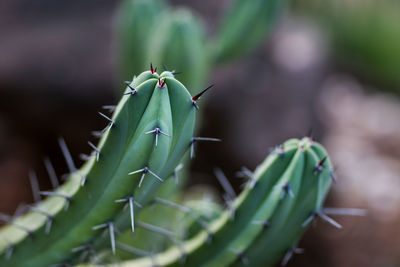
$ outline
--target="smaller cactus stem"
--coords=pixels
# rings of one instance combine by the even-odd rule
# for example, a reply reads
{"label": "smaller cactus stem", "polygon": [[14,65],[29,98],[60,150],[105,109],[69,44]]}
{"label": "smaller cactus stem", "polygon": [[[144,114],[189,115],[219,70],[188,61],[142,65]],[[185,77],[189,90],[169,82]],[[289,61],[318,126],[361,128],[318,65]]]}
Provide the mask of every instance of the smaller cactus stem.
{"label": "smaller cactus stem", "polygon": [[0,221],[7,223],[14,226],[15,227],[25,232],[31,237],[33,237],[34,232],[27,227],[14,222],[12,217],[2,213],[0,213]]}
{"label": "smaller cactus stem", "polygon": [[64,210],[68,210],[69,205],[71,201],[72,197],[66,194],[58,192],[48,191],[40,191],[40,194],[44,196],[52,196],[59,197],[65,199],[66,203],[65,204]]}

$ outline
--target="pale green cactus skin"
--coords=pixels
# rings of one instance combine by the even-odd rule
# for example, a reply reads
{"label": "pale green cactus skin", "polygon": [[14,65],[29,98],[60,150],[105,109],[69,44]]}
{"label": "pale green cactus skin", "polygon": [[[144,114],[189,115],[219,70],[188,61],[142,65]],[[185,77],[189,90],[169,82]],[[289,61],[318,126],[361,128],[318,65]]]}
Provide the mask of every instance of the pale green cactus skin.
{"label": "pale green cactus skin", "polygon": [[[99,156],[97,161],[96,155],[86,162],[81,169],[71,174],[69,179],[55,191],[68,197],[69,201],[64,197],[51,196],[33,206],[51,215],[52,225],[49,233],[45,233],[45,226],[49,216],[35,211],[28,212],[0,230],[0,266],[45,266],[61,263],[66,259],[73,257],[71,250],[92,240],[97,235],[101,234],[102,230],[93,231],[94,226],[110,222],[121,210],[124,203],[116,203],[115,200],[133,196],[138,203],[144,205],[153,198],[154,193],[162,184],[155,175],[162,179],[166,179],[171,176],[182,157],[189,147],[193,136],[196,109],[186,88],[168,72],[160,74],[147,71],[135,78],[126,89],[126,93],[117,106],[112,117],[113,123],[103,135],[97,147]],[[157,140],[155,132],[147,133],[157,127],[168,136],[159,133]],[[128,174],[146,167],[152,172],[140,173]],[[8,257],[3,256],[12,248],[14,252]],[[70,207],[64,209],[68,201]],[[132,88],[137,92],[132,95]],[[21,226],[27,229],[22,231]],[[29,237],[28,231],[32,233]]]}
{"label": "pale green cactus skin", "polygon": [[[281,260],[289,249],[295,247],[302,234],[306,229],[304,223],[314,211],[321,211],[324,200],[331,184],[332,167],[325,150],[317,143],[308,138],[300,139],[292,139],[286,142],[268,157],[255,171],[253,179],[249,181],[245,189],[233,203],[234,216],[232,217],[231,211],[225,211],[214,221],[209,225],[209,229],[201,231],[198,235],[183,244],[185,255],[182,254],[182,250],[174,247],[152,258],[143,258],[119,263],[118,266],[151,266],[155,263],[164,266],[227,266],[246,265],[241,261],[245,257],[247,266],[272,266]],[[187,256],[183,264],[180,260],[183,256]]]}

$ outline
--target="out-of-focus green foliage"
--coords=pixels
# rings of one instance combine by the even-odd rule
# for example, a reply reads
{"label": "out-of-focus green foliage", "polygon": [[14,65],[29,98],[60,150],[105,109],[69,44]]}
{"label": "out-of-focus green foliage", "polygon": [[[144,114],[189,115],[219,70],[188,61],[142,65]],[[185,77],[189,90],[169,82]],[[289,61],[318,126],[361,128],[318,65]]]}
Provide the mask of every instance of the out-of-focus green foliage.
{"label": "out-of-focus green foliage", "polygon": [[265,38],[280,13],[282,8],[287,2],[283,0],[233,0],[231,4],[228,7],[222,19],[221,25],[216,37],[215,48],[215,53],[216,61],[219,62],[230,61],[247,55],[250,51],[255,49]]}
{"label": "out-of-focus green foliage", "polygon": [[[117,59],[118,79],[128,80],[132,80],[132,75],[140,73],[145,69],[148,69],[150,62],[145,62],[146,53],[149,43],[149,39],[156,26],[160,17],[160,13],[168,8],[164,1],[160,0],[137,0],[133,1],[123,1],[117,11],[115,28],[116,32],[115,39],[116,37],[115,50]],[[121,92],[118,90],[118,97]]]}
{"label": "out-of-focus green foliage", "polygon": [[198,92],[203,88],[209,66],[209,56],[206,50],[205,43],[206,40],[202,23],[190,10],[182,8],[164,11],[159,17],[157,21],[157,26],[150,33],[150,37],[147,44],[143,64],[147,66],[151,62],[160,69],[164,64],[166,68],[180,72],[179,77],[180,81],[191,89],[190,93],[194,94]]}
{"label": "out-of-focus green foliage", "polygon": [[392,0],[339,0],[316,1],[306,0],[297,0],[297,9],[320,22],[328,30],[333,42],[332,46],[337,57],[344,66],[352,71],[373,82],[377,82],[387,88],[394,89],[400,94],[400,2]]}

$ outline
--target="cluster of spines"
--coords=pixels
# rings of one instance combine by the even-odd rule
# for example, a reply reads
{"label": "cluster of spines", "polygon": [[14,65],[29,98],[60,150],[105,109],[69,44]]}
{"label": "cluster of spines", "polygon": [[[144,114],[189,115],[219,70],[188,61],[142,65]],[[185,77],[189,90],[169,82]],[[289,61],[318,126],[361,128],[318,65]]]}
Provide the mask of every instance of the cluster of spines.
{"label": "cluster of spines", "polygon": [[[29,207],[29,213],[17,218],[7,216],[2,214],[0,218],[8,224],[0,232],[2,244],[2,251],[5,255],[5,259],[11,267],[14,263],[14,259],[18,262],[23,262],[30,259],[23,259],[24,255],[15,255],[13,258],[13,253],[19,253],[19,248],[20,244],[25,242],[27,246],[32,245],[32,242],[26,240],[27,235],[32,241],[41,235],[41,229],[44,229],[45,234],[51,236],[51,227],[61,210],[64,209],[64,218],[72,200],[76,210],[75,194],[81,190],[87,191],[86,183],[89,176],[93,176],[91,173],[93,165],[102,163],[102,149],[107,140],[110,131],[114,128],[122,128],[115,120],[115,112],[112,118],[100,112],[98,113],[109,122],[106,128],[99,132],[95,133],[95,136],[102,137],[97,147],[91,142],[87,142],[93,150],[91,156],[83,155],[82,157],[87,161],[81,169],[76,168],[63,138],[58,140],[71,174],[65,184],[58,188],[58,181],[53,167],[48,159],[45,160],[45,166],[48,172],[55,191],[40,191],[37,179],[34,173],[29,174],[35,201],[40,201],[42,195],[50,197]],[[140,92],[140,88],[149,79],[158,78],[157,84],[158,88],[163,89],[167,84],[167,80],[173,79],[173,73],[169,72],[165,72],[159,76],[152,65],[150,71],[134,78],[133,82],[127,84],[127,89],[125,95],[132,97],[136,95]],[[114,253],[116,248],[115,239],[115,225],[112,219],[108,218],[104,218],[106,222],[92,227],[93,232],[88,235],[95,237],[95,230],[104,229],[108,230],[110,237],[112,250]],[[144,227],[144,225],[134,221],[134,205],[142,206],[140,203],[135,201],[133,195],[131,194],[122,199],[116,199],[114,203],[125,203],[129,204],[131,228],[133,232],[135,226]],[[154,171],[147,164],[143,168],[131,171],[128,175],[140,174],[140,178],[137,187],[140,188],[146,175],[150,175],[161,181],[165,180]],[[156,149],[159,144],[159,139],[160,135],[164,136],[170,140],[173,133],[167,133],[158,125],[155,127],[144,132],[144,135],[154,134],[153,143]],[[128,100],[123,98],[118,106],[105,106],[105,109],[119,112],[126,107],[125,104]],[[89,242],[84,245],[80,244],[71,248],[69,252],[77,252],[83,250],[82,245],[86,248],[92,248]],[[196,103],[199,98],[205,91],[191,98],[191,103],[193,107],[198,108]],[[193,152],[193,144],[196,139],[206,140],[206,138],[193,138],[188,140],[188,146]],[[175,165],[174,160],[178,160],[179,155],[172,155],[175,156],[168,164],[169,168]],[[171,171],[175,177],[175,181],[178,182],[176,172],[183,166],[180,165]],[[187,128],[182,131],[189,131],[188,134],[192,134],[192,123],[189,122]],[[35,218],[34,226],[30,225],[30,221],[23,217]],[[166,175],[171,176],[170,170],[158,171]],[[15,231],[20,231],[18,237],[13,240]],[[175,143],[173,145],[179,150],[182,146]],[[65,252],[66,257],[71,257],[70,253]],[[145,193],[149,191],[153,193],[147,186]],[[150,198],[150,196],[146,196],[143,200]],[[91,194],[91,192],[83,192],[86,194]],[[120,116],[126,117],[127,113]],[[52,263],[52,259],[49,259],[49,263]],[[194,121],[194,117],[189,119]],[[187,134],[182,134],[184,138]],[[70,240],[70,244],[75,242]],[[42,258],[46,262],[44,255]],[[51,204],[57,200],[57,203]],[[43,216],[38,218],[37,215]]]}
{"label": "cluster of spines", "polygon": [[[186,266],[206,264],[210,266],[245,265],[259,264],[264,261],[263,266],[269,266],[275,264],[279,259],[284,266],[289,261],[293,254],[301,253],[302,249],[296,247],[299,238],[311,221],[318,217],[338,228],[342,227],[326,214],[361,215],[365,212],[355,209],[323,209],[322,205],[330,185],[333,174],[333,169],[324,149],[307,137],[300,140],[290,140],[276,149],[254,173],[245,168],[239,173],[241,177],[248,178],[243,192],[238,196],[221,170],[216,169],[215,174],[225,191],[225,198],[228,209],[213,222],[196,221],[203,230],[195,237],[178,245],[163,253],[158,255],[147,253],[147,257],[131,261],[123,262],[123,266],[145,266],[159,264],[163,266],[178,266],[182,263]],[[284,244],[279,244],[277,256],[268,246],[261,247],[262,253],[251,253],[254,247],[271,238],[269,232],[275,231],[275,225],[288,231],[288,226],[297,229]],[[189,208],[157,197],[153,202],[173,207],[188,214],[194,214]],[[280,226],[278,220],[283,220]],[[266,261],[265,257],[272,257]],[[272,236],[278,235],[277,231]]]}

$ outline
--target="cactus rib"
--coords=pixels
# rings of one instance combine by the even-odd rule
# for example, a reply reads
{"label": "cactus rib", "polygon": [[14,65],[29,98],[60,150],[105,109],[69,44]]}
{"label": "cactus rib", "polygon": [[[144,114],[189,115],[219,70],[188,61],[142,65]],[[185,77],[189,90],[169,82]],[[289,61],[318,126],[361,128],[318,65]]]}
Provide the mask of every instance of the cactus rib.
{"label": "cactus rib", "polygon": [[[138,76],[126,87],[126,93],[135,88],[136,93],[125,95],[115,109],[112,119],[105,116],[109,123],[98,145],[89,144],[95,152],[80,170],[75,167],[64,141],[60,141],[69,166],[72,173],[67,181],[55,191],[40,192],[46,199],[33,205],[28,213],[15,219],[9,219],[10,224],[0,229],[0,253],[8,254],[9,248],[13,247],[13,253],[9,255],[8,259],[0,258],[0,266],[44,266],[58,263],[68,258],[73,258],[72,249],[86,244],[102,231],[94,231],[105,227],[110,231],[112,250],[115,252],[114,219],[124,204],[114,201],[133,195],[138,204],[146,204],[165,179],[173,175],[175,169],[183,155],[189,148],[192,139],[196,109],[192,105],[191,97],[187,89],[168,72],[159,74],[148,71]],[[157,128],[168,134],[165,138],[158,138],[148,133]],[[47,226],[50,220],[52,227]],[[159,81],[163,81],[161,87]]]}
{"label": "cactus rib", "polygon": [[[280,261],[287,262],[293,253],[301,251],[296,249],[296,244],[301,235],[306,229],[302,224],[314,211],[322,211],[322,205],[331,183],[331,164],[325,150],[317,143],[306,137],[300,140],[292,139],[286,142],[278,149],[269,155],[266,159],[255,171],[253,177],[239,196],[232,202],[232,207],[235,211],[235,217],[231,220],[230,211],[226,210],[215,220],[209,224],[209,230],[202,230],[193,238],[183,243],[182,247],[184,252],[176,246],[151,258],[147,257],[120,263],[120,266],[150,266],[157,264],[164,266],[180,266],[180,260],[185,257],[184,266],[241,266],[247,264],[251,266],[271,266]],[[320,165],[322,158],[324,162]]]}

